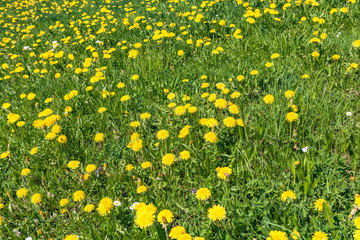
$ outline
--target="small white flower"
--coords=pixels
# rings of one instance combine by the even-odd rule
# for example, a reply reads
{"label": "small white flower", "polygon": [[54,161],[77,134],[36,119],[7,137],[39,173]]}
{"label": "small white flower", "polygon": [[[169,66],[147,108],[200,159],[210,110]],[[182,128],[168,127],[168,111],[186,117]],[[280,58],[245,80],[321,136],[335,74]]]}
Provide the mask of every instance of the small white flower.
{"label": "small white flower", "polygon": [[24,240],[33,240],[33,238],[32,237],[28,237]]}
{"label": "small white flower", "polygon": [[140,202],[136,202],[131,205],[133,206],[130,206],[130,210],[134,210],[135,208],[139,203]]}
{"label": "small white flower", "polygon": [[339,37],[341,34],[341,32],[338,32],[336,36],[337,37]]}
{"label": "small white flower", "polygon": [[306,147],[302,148],[302,150],[304,153],[308,151],[309,147]]}
{"label": "small white flower", "polygon": [[120,201],[115,201],[113,202],[114,206],[120,206],[121,205]]}
{"label": "small white flower", "polygon": [[59,46],[59,43],[57,41],[53,41],[52,44],[54,50],[57,46]]}
{"label": "small white flower", "polygon": [[31,50],[33,49],[28,46],[25,46],[24,48],[23,46],[23,50]]}
{"label": "small white flower", "polygon": [[352,114],[352,112],[346,112],[347,117],[348,116],[351,116]]}

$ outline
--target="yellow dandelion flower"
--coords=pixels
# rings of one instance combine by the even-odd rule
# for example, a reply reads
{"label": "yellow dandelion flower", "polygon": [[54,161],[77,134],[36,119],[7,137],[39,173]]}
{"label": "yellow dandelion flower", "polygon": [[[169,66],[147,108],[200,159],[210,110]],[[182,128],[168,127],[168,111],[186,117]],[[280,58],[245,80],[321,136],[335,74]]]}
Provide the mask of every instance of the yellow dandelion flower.
{"label": "yellow dandelion flower", "polygon": [[292,234],[291,235],[292,239],[296,240],[299,239],[300,235],[300,233],[295,229],[294,229]]}
{"label": "yellow dandelion flower", "polygon": [[141,119],[146,120],[144,119],[149,119],[151,116],[151,114],[146,112],[146,113],[141,114],[140,117]]}
{"label": "yellow dandelion flower", "polygon": [[113,209],[114,205],[113,206],[113,202],[110,198],[106,197],[102,199],[101,200],[98,206],[97,210],[99,214],[99,215],[104,216],[110,213],[111,209]]}
{"label": "yellow dandelion flower", "polygon": [[193,106],[192,106],[188,108],[188,112],[190,113],[194,113],[199,109],[197,107]]}
{"label": "yellow dandelion flower", "polygon": [[[208,118],[210,119],[205,119],[204,123],[205,125],[206,126],[210,128],[213,128],[219,125],[218,121],[217,120],[213,118]],[[201,125],[201,122],[200,123]]]}
{"label": "yellow dandelion flower", "polygon": [[79,161],[71,161],[66,165],[71,169],[77,169],[79,167],[80,163]]}
{"label": "yellow dandelion flower", "polygon": [[224,109],[226,108],[228,103],[227,102],[225,99],[217,99],[215,102],[215,107],[219,108],[220,109]]}
{"label": "yellow dandelion flower", "polygon": [[9,103],[4,103],[2,106],[2,108],[7,109],[12,105]]}
{"label": "yellow dandelion flower", "polygon": [[217,97],[216,94],[210,94],[208,98],[208,99],[210,102],[214,102],[215,101]]}
{"label": "yellow dandelion flower", "polygon": [[295,92],[291,90],[287,90],[284,94],[284,95],[287,99],[291,99],[295,96]]}
{"label": "yellow dandelion flower", "polygon": [[210,198],[211,194],[210,190],[207,188],[201,188],[197,190],[196,193],[196,197],[198,200],[202,200],[202,201],[206,200]]}
{"label": "yellow dandelion flower", "polygon": [[31,198],[31,202],[34,204],[38,204],[41,203],[42,199],[41,200],[41,195],[37,193],[36,193],[34,194],[33,194]]}
{"label": "yellow dandelion flower", "polygon": [[314,233],[312,237],[312,240],[328,240],[328,235],[325,233],[321,231],[318,231]]}
{"label": "yellow dandelion flower", "polygon": [[180,152],[180,158],[183,160],[188,160],[190,157],[190,152],[185,150],[185,151]]}
{"label": "yellow dandelion flower", "polygon": [[19,188],[21,189],[17,190],[16,195],[18,198],[22,198],[26,196],[27,196],[28,192],[29,191],[25,188]]}
{"label": "yellow dandelion flower", "polygon": [[287,237],[285,232],[281,231],[271,231],[269,234],[271,240],[288,240],[288,237]]}
{"label": "yellow dandelion flower", "polygon": [[176,239],[179,240],[192,240],[192,236],[190,234],[186,233],[181,235]]}
{"label": "yellow dandelion flower", "polygon": [[265,67],[269,68],[273,66],[273,63],[269,62],[266,62],[265,65]]}
{"label": "yellow dandelion flower", "polygon": [[62,207],[66,206],[69,202],[69,200],[65,198],[66,199],[62,199],[59,201],[59,205]]}
{"label": "yellow dandelion flower", "polygon": [[20,121],[15,124],[19,127],[23,127],[25,124],[25,122],[24,121]]}
{"label": "yellow dandelion flower", "polygon": [[224,207],[220,205],[213,205],[212,207],[208,209],[208,217],[213,221],[222,220],[224,219],[226,215],[226,211]]}
{"label": "yellow dandelion flower", "polygon": [[[236,98],[240,97],[241,94],[238,92],[234,92],[231,94],[231,98],[233,99],[237,99]],[[234,105],[236,106],[235,103]]]}
{"label": "yellow dandelion flower", "polygon": [[181,235],[186,233],[186,231],[184,227],[180,226],[175,226],[177,227],[173,227],[170,231],[169,236],[171,239],[176,239]]}
{"label": "yellow dandelion flower", "polygon": [[129,53],[128,57],[134,59],[138,56],[139,52],[138,50],[133,49],[129,51]]}
{"label": "yellow dandelion flower", "polygon": [[51,128],[51,132],[56,133],[60,133],[62,129],[61,128],[59,125],[55,125]]}
{"label": "yellow dandelion flower", "polygon": [[28,176],[30,174],[31,170],[28,168],[24,168],[23,170],[22,168],[21,175],[22,176]]}
{"label": "yellow dandelion flower", "polygon": [[164,140],[168,138],[169,136],[169,132],[166,130],[161,130],[157,132],[157,139],[162,140]]}
{"label": "yellow dandelion flower", "polygon": [[64,135],[60,135],[57,140],[58,142],[63,144],[67,142],[67,137]]}
{"label": "yellow dandelion flower", "polygon": [[138,193],[142,193],[147,191],[149,189],[145,186],[139,186],[136,191]]}
{"label": "yellow dandelion flower", "polygon": [[143,163],[142,162],[141,167],[144,169],[146,169],[152,166],[152,163],[148,161],[147,161]]}
{"label": "yellow dandelion flower", "polygon": [[223,122],[226,127],[232,128],[236,126],[237,124],[236,120],[232,117],[228,117],[224,119]]}
{"label": "yellow dandelion flower", "polygon": [[229,112],[233,114],[238,114],[239,113],[239,109],[238,109],[237,105],[233,104],[234,105],[229,106]]}
{"label": "yellow dandelion flower", "polygon": [[210,133],[206,133],[204,136],[204,139],[208,142],[212,143],[216,143],[217,141],[217,137],[215,133],[213,132],[208,132]]}
{"label": "yellow dandelion flower", "polygon": [[85,192],[80,190],[81,191],[76,191],[73,195],[73,200],[76,202],[80,202],[85,199]]}
{"label": "yellow dandelion flower", "polygon": [[63,239],[66,240],[79,240],[79,236],[78,238],[77,235],[73,234],[69,235],[68,235]]}
{"label": "yellow dandelion flower", "polygon": [[244,127],[245,124],[243,120],[241,119],[237,119],[236,122],[237,125],[243,127]]}
{"label": "yellow dandelion flower", "polygon": [[360,230],[356,230],[353,235],[354,240],[360,240]]}
{"label": "yellow dandelion flower", "polygon": [[255,76],[253,75],[258,75],[259,72],[256,70],[252,70],[251,72],[250,70],[250,75]]}
{"label": "yellow dandelion flower", "polygon": [[128,164],[130,165],[127,165],[125,169],[128,171],[130,171],[134,168],[132,164]]}
{"label": "yellow dandelion flower", "polygon": [[281,54],[275,53],[271,55],[271,59],[275,59],[281,56],[279,55]]}
{"label": "yellow dandelion flower", "polygon": [[160,211],[157,217],[157,221],[161,224],[168,224],[172,222],[174,217],[173,213],[169,210],[167,209],[163,209],[165,210]]}
{"label": "yellow dandelion flower", "polygon": [[186,112],[186,108],[183,106],[177,106],[174,111],[175,115],[180,116],[184,115]]}
{"label": "yellow dandelion flower", "polygon": [[263,100],[266,104],[270,104],[274,103],[274,99],[275,100],[273,96],[273,95],[272,95],[269,94],[265,96]]}
{"label": "yellow dandelion flower", "polygon": [[134,121],[130,123],[130,126],[136,128],[140,126],[140,122],[136,121]]}
{"label": "yellow dandelion flower", "polygon": [[98,110],[99,113],[104,113],[107,109],[104,107],[100,107]]}
{"label": "yellow dandelion flower", "polygon": [[97,133],[95,136],[95,141],[98,142],[103,142],[104,141],[104,137],[105,137],[103,133]]}
{"label": "yellow dandelion flower", "polygon": [[56,136],[56,134],[52,132],[48,132],[50,133],[47,133],[45,137],[47,140],[51,140],[55,138]]}
{"label": "yellow dandelion flower", "polygon": [[299,118],[297,113],[293,112],[288,112],[290,113],[287,113],[286,118],[286,122],[287,120],[290,124],[291,123],[295,121],[299,119],[297,118]]}
{"label": "yellow dandelion flower", "polygon": [[138,227],[143,229],[148,227],[152,225],[154,223],[155,215],[149,212],[141,212],[141,213],[136,215],[135,223]]}
{"label": "yellow dandelion flower", "polygon": [[232,169],[228,167],[220,167],[216,168],[217,175],[219,178],[224,180],[227,179],[228,176],[232,174]]}
{"label": "yellow dandelion flower", "polygon": [[355,40],[353,43],[353,47],[359,48],[360,46],[360,40]]}
{"label": "yellow dandelion flower", "polygon": [[236,78],[238,82],[240,82],[244,80],[246,78],[242,75],[238,75]]}
{"label": "yellow dandelion flower", "polygon": [[327,203],[325,199],[319,199],[317,200],[316,200],[314,204],[315,208],[319,211],[323,211],[323,203]]}
{"label": "yellow dandelion flower", "polygon": [[357,229],[360,229],[360,217],[356,217],[354,220],[354,224]]}
{"label": "yellow dandelion flower", "polygon": [[86,166],[86,172],[89,173],[93,172],[96,168],[96,165],[92,164],[90,164]]}
{"label": "yellow dandelion flower", "polygon": [[283,192],[281,195],[281,200],[284,202],[288,201],[290,198],[290,200],[294,200],[296,199],[296,195],[295,194],[292,190],[290,190]]}
{"label": "yellow dandelion flower", "polygon": [[83,210],[88,213],[89,213],[95,210],[95,205],[91,204],[89,204],[85,206]]}
{"label": "yellow dandelion flower", "polygon": [[169,166],[170,166],[174,163],[175,159],[175,155],[173,154],[165,154],[167,155],[163,156],[162,161],[163,164]]}

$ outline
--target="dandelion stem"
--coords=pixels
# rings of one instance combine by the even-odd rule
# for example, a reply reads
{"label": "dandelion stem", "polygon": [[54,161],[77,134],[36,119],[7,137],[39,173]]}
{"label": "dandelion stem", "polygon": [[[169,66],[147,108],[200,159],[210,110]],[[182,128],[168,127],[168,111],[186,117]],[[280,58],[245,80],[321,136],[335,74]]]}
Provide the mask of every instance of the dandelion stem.
{"label": "dandelion stem", "polygon": [[166,224],[164,227],[166,236],[166,239],[169,240],[167,229],[167,228]]}

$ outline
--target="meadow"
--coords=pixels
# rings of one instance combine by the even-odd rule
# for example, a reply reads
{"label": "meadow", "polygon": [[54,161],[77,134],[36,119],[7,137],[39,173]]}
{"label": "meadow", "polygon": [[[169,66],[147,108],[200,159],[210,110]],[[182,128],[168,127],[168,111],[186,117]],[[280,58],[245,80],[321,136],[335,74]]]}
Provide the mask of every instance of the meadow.
{"label": "meadow", "polygon": [[311,240],[360,239],[360,161],[360,70],[360,5],[358,0],[205,0],[0,0],[0,239],[94,240],[144,240],[233,240],[237,239],[264,240]]}

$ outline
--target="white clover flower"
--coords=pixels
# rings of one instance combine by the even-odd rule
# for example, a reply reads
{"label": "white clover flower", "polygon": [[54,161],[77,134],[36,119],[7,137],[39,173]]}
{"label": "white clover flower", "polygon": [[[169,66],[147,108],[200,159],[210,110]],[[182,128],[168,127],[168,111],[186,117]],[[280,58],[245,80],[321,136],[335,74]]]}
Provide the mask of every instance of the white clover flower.
{"label": "white clover flower", "polygon": [[32,237],[28,237],[24,240],[33,240],[33,238]]}
{"label": "white clover flower", "polygon": [[302,151],[305,153],[308,151],[309,147],[306,147],[302,148]]}

